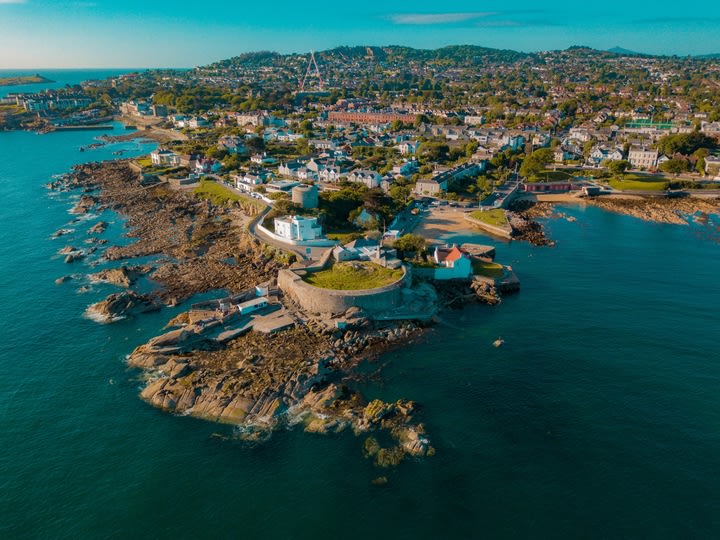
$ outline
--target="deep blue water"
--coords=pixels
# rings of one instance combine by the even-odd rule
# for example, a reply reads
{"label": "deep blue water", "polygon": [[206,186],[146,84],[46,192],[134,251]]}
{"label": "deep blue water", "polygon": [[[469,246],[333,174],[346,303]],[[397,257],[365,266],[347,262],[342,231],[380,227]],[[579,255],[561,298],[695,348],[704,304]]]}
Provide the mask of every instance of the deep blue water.
{"label": "deep blue water", "polygon": [[[0,278],[0,537],[5,538],[413,538],[717,538],[720,534],[720,322],[720,249],[712,227],[656,225],[590,208],[571,207],[564,210],[578,221],[552,220],[548,232],[558,242],[556,248],[535,248],[522,243],[498,244],[498,260],[512,264],[522,282],[522,291],[495,307],[477,306],[447,313],[420,343],[383,357],[385,381],[363,388],[369,397],[416,399],[423,405],[420,415],[438,451],[436,457],[403,463],[396,470],[380,471],[362,457],[362,440],[349,433],[324,438],[297,430],[277,433],[265,444],[252,447],[212,435],[232,436],[232,428],[160,413],[138,399],[138,374],[125,368],[124,355],[156,333],[175,312],[168,310],[104,327],[82,318],[83,309],[113,289],[98,285],[81,294],[82,277],[58,286],[53,281],[64,273],[88,273],[90,261],[69,267],[55,253],[66,244],[81,245],[91,221],[70,225],[71,195],[50,195],[43,185],[81,159],[107,159],[116,147],[79,153],[97,132],[47,134],[0,133]],[[108,238],[118,239],[123,232],[121,221],[109,214]],[[50,239],[52,232],[67,225],[77,230],[66,238]],[[382,473],[389,477],[388,486],[374,487],[370,481]],[[507,341],[499,350],[491,345],[499,335]],[[127,150],[146,151],[126,142]]]}

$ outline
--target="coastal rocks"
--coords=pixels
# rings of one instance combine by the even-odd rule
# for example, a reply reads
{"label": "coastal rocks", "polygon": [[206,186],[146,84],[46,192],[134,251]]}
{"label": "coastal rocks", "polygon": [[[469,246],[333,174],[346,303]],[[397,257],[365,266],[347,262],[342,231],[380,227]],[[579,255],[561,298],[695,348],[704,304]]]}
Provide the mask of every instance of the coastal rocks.
{"label": "coastal rocks", "polygon": [[53,233],[51,236],[53,238],[57,238],[70,234],[74,232],[74,229],[66,228],[61,228]]}
{"label": "coastal rocks", "polygon": [[112,284],[120,287],[127,288],[134,284],[138,277],[151,271],[152,267],[146,266],[136,266],[132,267],[123,266],[112,269],[106,269],[94,274],[89,275],[90,280],[94,282],[103,282]]}
{"label": "coastal rocks", "polygon": [[93,304],[87,308],[86,313],[87,317],[98,322],[105,323],[111,323],[126,317],[132,314],[158,310],[161,307],[156,303],[147,295],[139,295],[132,292],[128,291],[109,295],[104,301]]}
{"label": "coastal rocks", "polygon": [[719,212],[718,200],[712,201],[690,197],[684,198],[652,198],[626,199],[615,197],[597,197],[590,202],[594,205],[609,211],[629,215],[647,221],[661,223],[684,225],[688,225],[688,216],[701,212],[711,214]]}
{"label": "coastal rocks", "polygon": [[69,281],[73,279],[73,276],[69,275],[65,275],[55,280],[55,284],[60,285]]}
{"label": "coastal rocks", "polygon": [[84,259],[86,255],[86,253],[78,250],[79,251],[74,251],[69,253],[65,256],[64,261],[67,264],[73,263],[73,262]]}
{"label": "coastal rocks", "polygon": [[88,230],[88,234],[94,235],[95,234],[102,234],[107,229],[108,225],[108,223],[104,221],[99,221],[89,229]]}
{"label": "coastal rocks", "polygon": [[73,208],[70,211],[70,213],[75,214],[84,214],[90,211],[94,206],[98,204],[98,200],[96,197],[89,195],[83,195]]}
{"label": "coastal rocks", "polygon": [[548,218],[552,216],[554,210],[552,205],[548,203],[537,203],[530,201],[516,201],[511,204],[511,211],[507,213],[512,230],[512,238],[518,240],[526,241],[536,246],[553,246],[554,242],[546,237],[543,226],[536,220],[540,218]]}

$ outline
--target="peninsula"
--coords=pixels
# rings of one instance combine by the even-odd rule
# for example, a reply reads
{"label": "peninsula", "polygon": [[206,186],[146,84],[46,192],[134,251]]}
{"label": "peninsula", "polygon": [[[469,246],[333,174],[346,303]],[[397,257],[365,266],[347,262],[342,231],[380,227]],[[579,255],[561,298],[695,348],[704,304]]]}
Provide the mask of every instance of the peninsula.
{"label": "peninsula", "polygon": [[[54,233],[57,239],[82,222],[88,227],[84,244],[66,245],[57,252],[69,266],[104,264],[104,269],[79,278],[77,272],[56,279],[60,286],[108,282],[120,289],[88,307],[86,316],[104,324],[173,306],[182,308],[156,336],[129,352],[128,364],[147,375],[141,398],[163,410],[238,426],[242,439],[261,440],[280,427],[302,425],[308,432],[329,433],[349,429],[365,438],[364,452],[380,466],[395,465],[406,456],[430,456],[434,451],[415,402],[368,400],[362,396],[363,364],[385,351],[421,338],[446,310],[472,302],[494,305],[520,286],[512,268],[494,260],[494,246],[453,242],[478,230],[502,242],[526,241],[540,248],[555,245],[542,228],[542,219],[563,215],[552,206],[556,202],[588,204],[650,220],[681,225],[718,211],[720,160],[720,105],[715,94],[692,79],[685,82],[696,91],[675,95],[688,69],[704,70],[715,85],[720,79],[720,67],[711,60],[631,57],[579,48],[531,55],[471,47],[449,47],[435,51],[388,47],[338,49],[317,54],[320,66],[335,76],[292,86],[315,58],[269,53],[242,56],[186,72],[167,70],[128,74],[67,89],[14,95],[0,111],[0,128],[85,129],[112,117],[137,130],[80,147],[87,157],[98,147],[153,137],[161,146],[139,159],[83,164],[50,185],[51,189],[80,191],[71,213],[77,220]],[[103,236],[113,220],[83,221],[80,215],[99,216],[109,208],[123,216],[132,242],[113,245]],[[611,82],[596,79],[597,63],[615,71]],[[628,87],[662,87],[663,93],[629,92]],[[526,83],[508,85],[509,72]],[[192,301],[196,294],[212,295],[212,300]],[[583,84],[564,82],[568,73]]]}
{"label": "peninsula", "polygon": [[24,76],[4,77],[0,77],[0,87],[5,86],[15,86],[35,84],[52,83],[54,81],[44,77],[39,74]]}

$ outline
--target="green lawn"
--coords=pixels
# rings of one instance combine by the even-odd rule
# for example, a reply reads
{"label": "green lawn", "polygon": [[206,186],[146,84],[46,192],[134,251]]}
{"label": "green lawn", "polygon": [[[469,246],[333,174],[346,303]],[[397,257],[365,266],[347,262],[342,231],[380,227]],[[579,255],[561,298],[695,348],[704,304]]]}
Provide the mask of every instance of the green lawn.
{"label": "green lawn", "polygon": [[326,234],[327,238],[331,240],[335,240],[340,242],[341,244],[345,244],[350,242],[364,237],[364,235],[362,232],[354,231],[353,232],[341,233],[343,232],[331,233]]}
{"label": "green lawn", "polygon": [[658,191],[662,191],[668,188],[669,183],[668,181],[653,179],[636,175],[626,175],[622,180],[615,178],[609,180],[610,187],[620,190],[637,190]]}
{"label": "green lawn", "polygon": [[304,278],[307,283],[320,288],[339,290],[361,290],[382,287],[398,281],[403,276],[403,269],[394,270],[385,268],[369,262],[353,262],[336,263],[329,269],[310,274]]}
{"label": "green lawn", "polygon": [[152,167],[152,162],[150,158],[148,157],[144,157],[146,158],[139,158],[134,161],[139,165],[144,168],[147,168]]}
{"label": "green lawn", "polygon": [[504,273],[504,267],[497,263],[492,262],[488,262],[477,259],[473,259],[473,270],[476,275],[481,275],[494,278],[501,277]]}
{"label": "green lawn", "polygon": [[249,204],[260,210],[265,207],[263,203],[257,200],[247,196],[241,195],[213,181],[205,179],[200,179],[200,185],[194,190],[194,194],[200,197],[208,199],[215,204],[222,205],[232,201],[237,201],[245,204]]}
{"label": "green lawn", "polygon": [[508,222],[504,210],[497,208],[499,209],[485,210],[477,210],[469,214],[471,218],[473,218],[493,226],[502,227],[506,226]]}

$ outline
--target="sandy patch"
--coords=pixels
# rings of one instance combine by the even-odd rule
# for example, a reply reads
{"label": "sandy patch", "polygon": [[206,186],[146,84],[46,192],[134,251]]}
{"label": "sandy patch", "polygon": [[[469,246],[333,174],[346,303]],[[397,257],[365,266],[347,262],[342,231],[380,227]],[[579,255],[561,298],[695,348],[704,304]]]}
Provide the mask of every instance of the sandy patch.
{"label": "sandy patch", "polygon": [[419,225],[412,232],[432,241],[438,240],[441,236],[453,233],[469,232],[468,233],[478,232],[477,229],[473,228],[472,224],[464,219],[466,213],[461,209],[445,207],[433,208],[429,212],[421,221]]}

